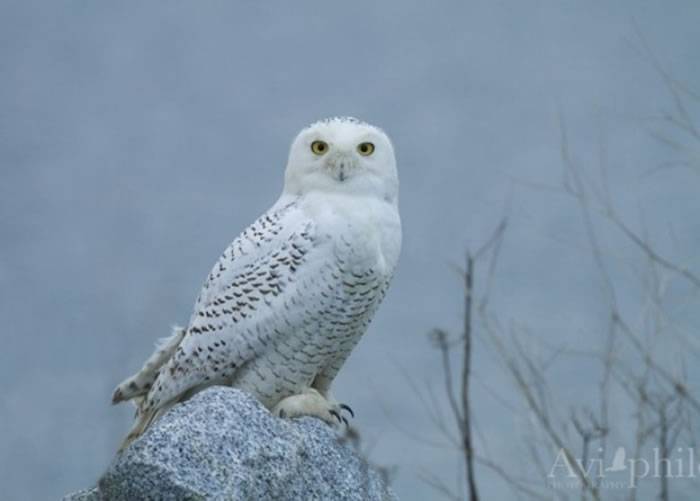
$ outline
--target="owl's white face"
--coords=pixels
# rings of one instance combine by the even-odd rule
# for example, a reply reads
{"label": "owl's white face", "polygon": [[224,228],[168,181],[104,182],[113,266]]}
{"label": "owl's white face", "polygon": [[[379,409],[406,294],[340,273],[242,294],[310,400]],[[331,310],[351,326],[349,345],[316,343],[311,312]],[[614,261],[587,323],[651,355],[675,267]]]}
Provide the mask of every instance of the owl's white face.
{"label": "owl's white face", "polygon": [[351,118],[335,118],[317,122],[301,131],[291,146],[285,177],[285,193],[300,195],[316,190],[338,192],[356,195],[376,196],[392,203],[396,203],[398,196],[398,179],[394,154],[392,145],[385,133],[378,128]]}

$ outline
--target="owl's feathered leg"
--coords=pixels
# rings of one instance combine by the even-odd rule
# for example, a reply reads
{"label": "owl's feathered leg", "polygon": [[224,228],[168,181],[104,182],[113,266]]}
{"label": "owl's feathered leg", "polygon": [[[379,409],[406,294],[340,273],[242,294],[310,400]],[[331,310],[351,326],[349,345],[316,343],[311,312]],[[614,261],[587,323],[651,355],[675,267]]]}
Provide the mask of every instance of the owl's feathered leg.
{"label": "owl's feathered leg", "polygon": [[307,388],[302,393],[290,396],[283,399],[272,408],[272,414],[284,418],[291,418],[303,416],[310,416],[317,417],[329,424],[333,426],[342,423],[348,424],[347,418],[342,413],[344,410],[349,412],[351,416],[355,416],[352,411],[346,404],[339,404],[334,401],[330,401],[314,388]]}
{"label": "owl's feathered leg", "polygon": [[178,326],[174,326],[173,331],[170,337],[161,339],[156,346],[156,350],[147,360],[144,364],[141,370],[118,385],[113,394],[111,403],[115,404],[125,400],[136,399],[135,402],[138,408],[142,396],[146,394],[154,382],[158,374],[159,369],[171,358],[186,333],[186,329]]}

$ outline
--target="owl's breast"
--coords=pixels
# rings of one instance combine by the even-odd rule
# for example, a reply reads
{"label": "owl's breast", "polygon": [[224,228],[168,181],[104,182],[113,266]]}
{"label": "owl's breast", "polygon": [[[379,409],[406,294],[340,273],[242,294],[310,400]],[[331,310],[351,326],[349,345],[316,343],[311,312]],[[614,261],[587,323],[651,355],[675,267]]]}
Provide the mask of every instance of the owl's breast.
{"label": "owl's breast", "polygon": [[397,208],[387,202],[373,198],[338,196],[329,197],[311,208],[319,233],[331,241],[334,255],[348,272],[359,274],[371,271],[375,275],[390,277],[398,261],[401,243],[401,225]]}

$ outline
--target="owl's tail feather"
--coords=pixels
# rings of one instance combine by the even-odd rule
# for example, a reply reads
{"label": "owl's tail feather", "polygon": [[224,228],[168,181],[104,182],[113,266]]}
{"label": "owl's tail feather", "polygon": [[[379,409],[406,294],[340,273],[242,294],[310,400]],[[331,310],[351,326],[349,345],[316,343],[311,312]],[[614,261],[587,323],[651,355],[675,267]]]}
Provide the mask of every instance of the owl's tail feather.
{"label": "owl's tail feather", "polygon": [[141,404],[137,410],[135,420],[129,432],[119,447],[118,452],[122,452],[126,448],[146,431],[152,423],[169,410],[175,403],[174,401],[155,409],[145,409],[142,398]]}
{"label": "owl's tail feather", "polygon": [[112,399],[113,404],[132,399],[135,399],[135,403],[139,408],[143,396],[147,394],[155,380],[161,367],[172,357],[186,333],[186,329],[178,326],[174,326],[171,336],[163,339],[156,345],[156,349],[144,364],[141,370],[118,385],[113,394]]}

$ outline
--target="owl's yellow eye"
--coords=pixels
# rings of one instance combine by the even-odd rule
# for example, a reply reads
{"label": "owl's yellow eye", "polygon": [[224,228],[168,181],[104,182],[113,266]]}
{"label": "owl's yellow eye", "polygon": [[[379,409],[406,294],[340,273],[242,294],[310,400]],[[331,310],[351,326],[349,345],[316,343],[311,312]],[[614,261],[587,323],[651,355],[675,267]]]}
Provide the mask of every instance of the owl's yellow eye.
{"label": "owl's yellow eye", "polygon": [[375,148],[374,144],[370,142],[363,142],[358,145],[357,150],[360,155],[364,156],[368,156],[372,154],[374,152]]}
{"label": "owl's yellow eye", "polygon": [[312,152],[317,155],[321,155],[325,154],[328,150],[328,145],[327,143],[323,141],[318,140],[313,142],[312,141],[311,148]]}

